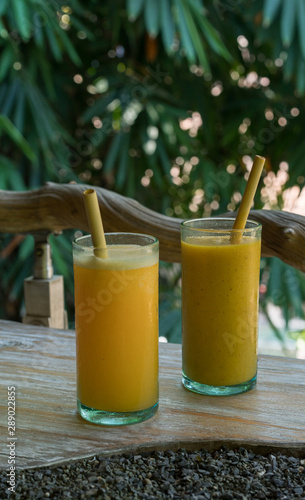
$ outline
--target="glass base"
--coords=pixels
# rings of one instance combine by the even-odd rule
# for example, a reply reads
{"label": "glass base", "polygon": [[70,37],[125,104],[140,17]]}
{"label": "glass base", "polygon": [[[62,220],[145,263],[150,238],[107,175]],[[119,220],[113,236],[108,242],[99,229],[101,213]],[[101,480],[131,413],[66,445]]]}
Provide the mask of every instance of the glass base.
{"label": "glass base", "polygon": [[215,386],[207,385],[194,381],[189,378],[183,373],[182,379],[182,383],[186,389],[190,390],[190,391],[204,395],[217,396],[225,396],[243,393],[248,391],[255,387],[256,383],[257,376],[256,375],[249,381],[240,384],[229,386]]}
{"label": "glass base", "polygon": [[81,417],[90,422],[96,424],[108,426],[116,426],[134,424],[148,419],[156,413],[158,409],[158,402],[153,406],[147,409],[141,410],[134,412],[112,412],[99,410],[88,407],[77,400],[77,405],[78,411]]}

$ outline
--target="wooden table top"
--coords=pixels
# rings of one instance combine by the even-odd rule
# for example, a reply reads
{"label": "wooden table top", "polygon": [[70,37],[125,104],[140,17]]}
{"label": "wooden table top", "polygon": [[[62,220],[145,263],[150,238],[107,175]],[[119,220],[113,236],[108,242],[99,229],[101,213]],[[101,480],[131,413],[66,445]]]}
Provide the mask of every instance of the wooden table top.
{"label": "wooden table top", "polygon": [[0,444],[0,468],[8,468],[10,438],[7,426],[7,389],[14,385],[16,392],[16,423],[15,444],[17,468],[27,468],[45,465],[50,465],[95,455],[168,449],[176,450],[181,447],[189,449],[216,449],[223,445],[230,447],[242,446],[255,449],[258,453],[280,451],[295,455],[305,455],[305,360],[264,356],[259,357],[257,387],[250,392],[234,396],[213,397],[194,394],[183,388],[181,381],[181,346],[174,344],[160,344],[160,400],[158,413],[147,421],[133,425],[115,428],[98,426],[85,421],[78,415],[76,407],[75,354],[75,339],[73,331],[58,330],[0,320]]}

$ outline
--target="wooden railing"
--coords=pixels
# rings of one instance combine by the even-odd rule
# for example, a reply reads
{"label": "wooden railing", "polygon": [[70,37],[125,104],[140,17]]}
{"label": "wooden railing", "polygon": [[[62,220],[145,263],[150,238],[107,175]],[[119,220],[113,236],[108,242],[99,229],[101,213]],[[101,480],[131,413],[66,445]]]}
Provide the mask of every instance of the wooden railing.
{"label": "wooden railing", "polygon": [[[89,231],[82,195],[82,191],[93,186],[77,184],[64,184],[48,183],[40,189],[23,192],[4,191],[0,189],[0,232],[23,233],[42,231],[59,232],[65,229],[73,228],[85,231]],[[165,261],[180,262],[180,224],[181,220],[160,214],[145,207],[136,201],[103,188],[97,187],[96,189],[106,232],[122,231],[129,232],[138,232],[155,235],[160,240],[160,259]],[[283,211],[263,210],[252,210],[249,218],[261,222],[263,227],[262,238],[262,257],[274,256],[296,268],[305,271],[305,217]],[[234,217],[235,213],[227,213],[227,217]]]}

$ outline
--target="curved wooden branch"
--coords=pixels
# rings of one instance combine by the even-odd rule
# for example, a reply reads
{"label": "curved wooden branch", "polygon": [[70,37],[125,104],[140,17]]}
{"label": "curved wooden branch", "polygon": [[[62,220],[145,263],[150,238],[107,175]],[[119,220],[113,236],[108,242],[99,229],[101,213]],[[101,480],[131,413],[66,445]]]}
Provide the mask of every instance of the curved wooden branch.
{"label": "curved wooden branch", "polygon": [[[248,218],[262,223],[262,256],[267,257],[277,257],[286,263],[304,272],[305,270],[305,217],[300,215],[284,211],[268,210],[251,210]],[[236,213],[231,212],[223,215],[230,217],[235,217]]]}
{"label": "curved wooden branch", "polygon": [[[49,183],[37,190],[22,192],[0,191],[0,232],[18,233],[33,232],[45,230],[60,232],[66,229],[73,228],[88,232],[89,230],[82,193],[85,189],[92,188],[92,186],[82,184],[63,184]],[[156,235],[160,243],[160,259],[172,262],[180,262],[180,220],[164,216],[146,208],[134,200],[97,186],[96,190],[101,210],[105,232],[136,232]]]}
{"label": "curved wooden branch", "polygon": [[[0,232],[19,233],[42,231],[59,232],[65,229],[73,228],[88,232],[89,230],[82,195],[82,191],[93,186],[75,184],[63,184],[49,183],[37,190],[22,192],[0,191]],[[134,200],[102,188],[96,188],[106,232],[122,231],[129,232],[137,232],[156,235],[160,242],[160,259],[165,261],[180,262],[180,219],[168,217],[151,210],[145,207]],[[304,253],[305,233],[305,217],[283,211],[253,210],[250,214],[251,219],[261,222],[263,227],[262,240],[262,255],[267,257],[274,256],[305,272],[305,257]],[[234,217],[235,213],[227,213],[227,217]]]}

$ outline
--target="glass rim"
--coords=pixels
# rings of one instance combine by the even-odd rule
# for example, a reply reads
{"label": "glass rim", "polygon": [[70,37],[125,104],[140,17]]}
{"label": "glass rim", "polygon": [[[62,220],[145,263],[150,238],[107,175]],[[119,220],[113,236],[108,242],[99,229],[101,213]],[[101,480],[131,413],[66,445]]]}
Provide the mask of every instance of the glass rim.
{"label": "glass rim", "polygon": [[[146,248],[150,246],[153,246],[159,243],[159,239],[154,236],[142,233],[122,232],[107,232],[109,233],[104,233],[105,237],[110,236],[114,236],[118,235],[123,236],[129,236],[142,237],[151,239],[151,241],[141,247]],[[87,246],[83,244],[82,243],[83,240],[87,240],[88,238],[92,238],[91,234],[86,234],[73,239],[72,241],[73,245],[83,249],[90,249],[94,248],[93,245]],[[128,243],[125,244],[128,245]]]}
{"label": "glass rim", "polygon": [[189,219],[185,220],[180,223],[181,228],[183,228],[196,231],[207,232],[227,233],[230,232],[247,232],[262,228],[262,224],[259,222],[251,219],[247,219],[246,224],[250,223],[254,226],[250,227],[245,227],[242,229],[225,228],[193,227],[189,224],[199,222],[208,222],[213,221],[213,222],[217,221],[230,222],[234,224],[235,218],[231,217],[206,217],[208,218],[203,218]]}

